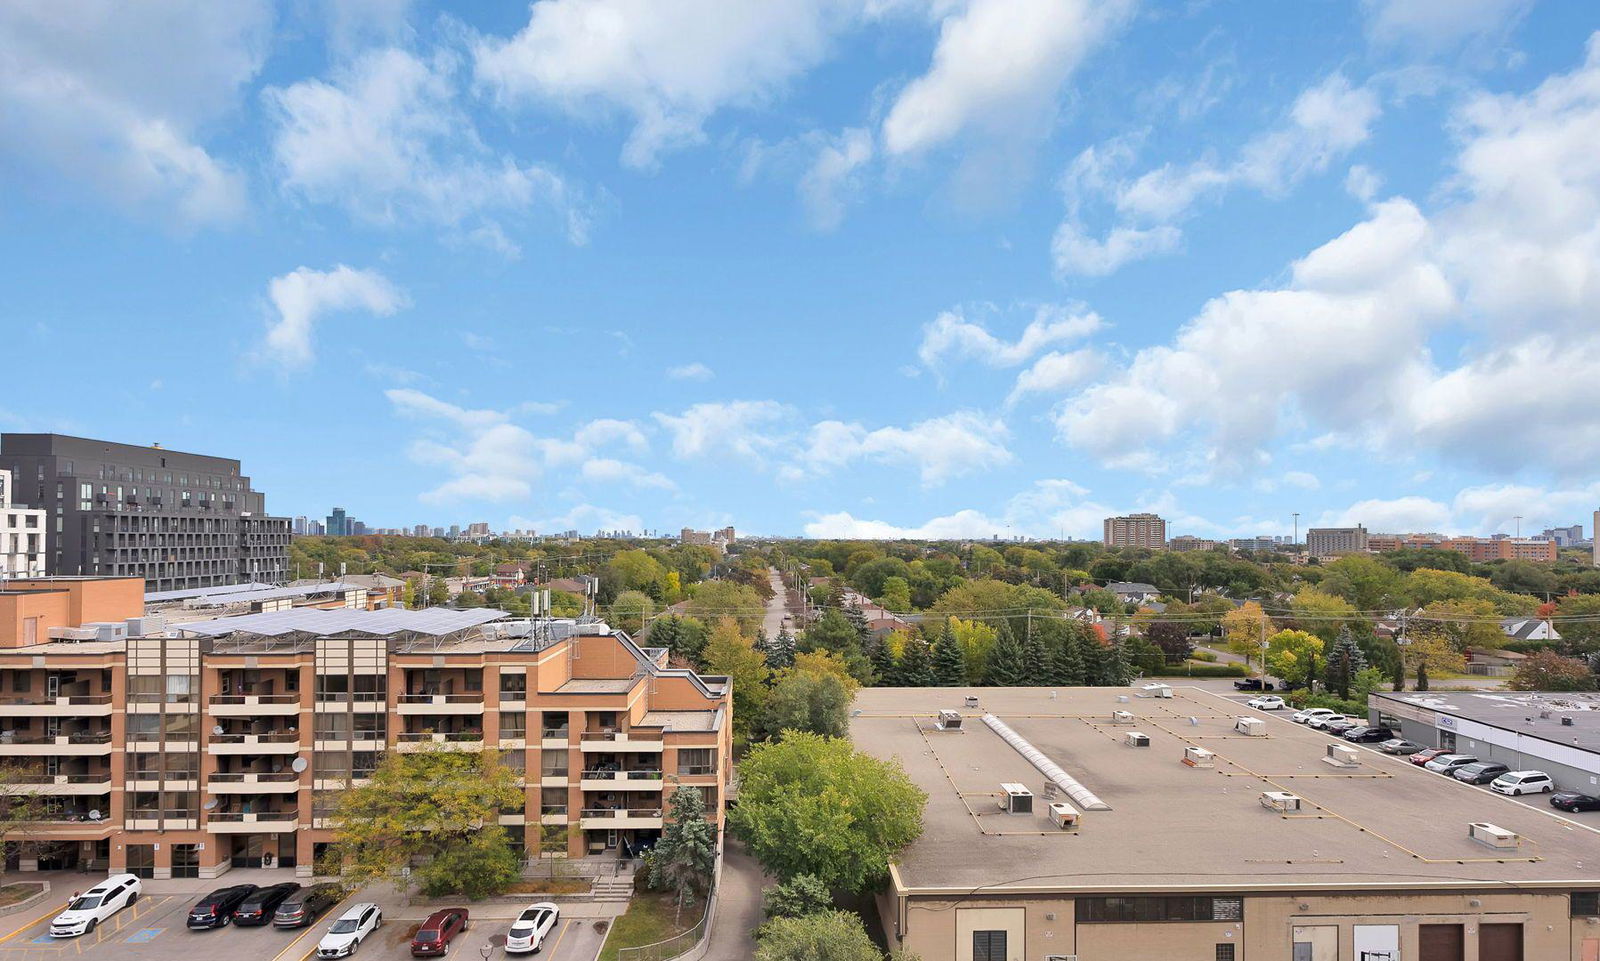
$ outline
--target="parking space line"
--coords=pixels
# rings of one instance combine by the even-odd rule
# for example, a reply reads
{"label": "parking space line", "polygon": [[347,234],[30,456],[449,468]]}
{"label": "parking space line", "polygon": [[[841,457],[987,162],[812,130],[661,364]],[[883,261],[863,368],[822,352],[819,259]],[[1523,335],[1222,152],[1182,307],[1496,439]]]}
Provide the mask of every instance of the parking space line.
{"label": "parking space line", "polygon": [[568,931],[575,922],[569,918],[565,922],[555,944],[551,948],[551,955],[553,958],[558,949],[560,944]]}
{"label": "parking space line", "polygon": [[60,912],[63,907],[53,907],[46,913],[31,920],[19,928],[0,938],[0,945],[11,940],[20,934],[38,924],[48,920]]}
{"label": "parking space line", "polygon": [[[319,917],[316,923],[308,924],[303,932],[273,957],[272,961],[280,961],[291,956],[291,952],[295,950],[301,941],[314,934],[322,920],[329,917],[338,917],[337,913],[355,895],[352,893],[325,911]],[[299,955],[296,961],[305,961],[315,950],[316,944],[321,938],[317,938],[303,954]]]}

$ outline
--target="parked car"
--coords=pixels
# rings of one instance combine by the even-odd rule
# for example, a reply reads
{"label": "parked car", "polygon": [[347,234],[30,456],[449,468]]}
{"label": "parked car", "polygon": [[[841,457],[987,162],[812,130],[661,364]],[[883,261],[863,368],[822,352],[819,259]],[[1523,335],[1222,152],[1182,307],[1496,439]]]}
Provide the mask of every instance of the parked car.
{"label": "parked car", "polygon": [[1535,770],[1509,771],[1489,782],[1490,788],[1496,792],[1514,796],[1532,793],[1554,792],[1555,788],[1552,778],[1544,772]]}
{"label": "parked car", "polygon": [[76,894],[63,910],[51,920],[49,932],[52,938],[77,937],[94,931],[98,924],[136,902],[142,890],[142,882],[132,874],[110,875],[82,894]]}
{"label": "parked car", "polygon": [[1386,742],[1393,738],[1394,734],[1392,730],[1386,727],[1378,726],[1358,725],[1343,732],[1342,736],[1345,740],[1355,743],[1371,743]]}
{"label": "parked car", "polygon": [[1452,774],[1455,770],[1465,766],[1478,763],[1479,759],[1474,756],[1459,754],[1441,754],[1424,764],[1425,769],[1436,773],[1447,774]]}
{"label": "parked car", "polygon": [[353,905],[336,920],[318,944],[316,953],[318,958],[333,959],[347,957],[356,951],[364,939],[382,925],[382,917],[378,905],[368,902],[361,902]]}
{"label": "parked car", "polygon": [[190,910],[186,923],[187,927],[194,930],[206,930],[224,927],[232,921],[234,913],[243,902],[260,889],[254,884],[242,884],[215,890],[198,900]]}
{"label": "parked car", "polygon": [[1307,720],[1307,726],[1314,729],[1325,729],[1327,725],[1336,721],[1351,720],[1348,716],[1335,712],[1331,712],[1312,717]]}
{"label": "parked car", "polygon": [[468,929],[468,909],[461,907],[454,907],[436,911],[421,922],[410,944],[410,950],[413,957],[424,957],[441,956],[448,953],[450,941]]}
{"label": "parked car", "polygon": [[1287,707],[1286,703],[1279,695],[1265,695],[1247,700],[1247,706],[1259,710],[1281,710]]}
{"label": "parked car", "polygon": [[1343,737],[1344,733],[1357,727],[1365,726],[1363,722],[1355,718],[1346,716],[1338,719],[1329,719],[1320,728],[1327,733]]}
{"label": "parked car", "polygon": [[324,883],[301,889],[280,904],[273,915],[272,923],[275,927],[284,928],[304,927],[313,923],[326,911],[342,899],[343,893],[336,885]]}
{"label": "parked car", "polygon": [[271,923],[278,908],[290,897],[300,891],[301,885],[294,882],[284,882],[278,884],[260,888],[241,902],[233,915],[233,922],[242,926],[257,926]]}
{"label": "parked car", "polygon": [[1396,755],[1411,755],[1423,749],[1421,744],[1401,738],[1393,738],[1378,745],[1379,749],[1384,753]]}
{"label": "parked car", "polygon": [[1480,762],[1457,768],[1451,773],[1458,780],[1472,784],[1487,784],[1504,774],[1509,773],[1509,766],[1498,762]]}
{"label": "parked car", "polygon": [[1297,723],[1309,724],[1311,720],[1320,717],[1334,715],[1339,713],[1327,708],[1313,708],[1296,712],[1291,719]]}
{"label": "parked car", "polygon": [[1246,678],[1233,681],[1234,688],[1239,691],[1270,691],[1274,689],[1273,683],[1262,678]]}
{"label": "parked car", "polygon": [[508,933],[504,947],[505,954],[536,953],[541,950],[545,940],[553,929],[559,917],[559,907],[552,902],[540,902],[531,905],[522,912],[513,923]]}
{"label": "parked car", "polygon": [[1409,757],[1409,761],[1413,764],[1419,766],[1424,766],[1435,758],[1449,752],[1439,749],[1423,749],[1414,754]]}
{"label": "parked car", "polygon": [[1569,812],[1591,811],[1600,810],[1600,798],[1578,792],[1558,791],[1551,794],[1549,801],[1552,807]]}

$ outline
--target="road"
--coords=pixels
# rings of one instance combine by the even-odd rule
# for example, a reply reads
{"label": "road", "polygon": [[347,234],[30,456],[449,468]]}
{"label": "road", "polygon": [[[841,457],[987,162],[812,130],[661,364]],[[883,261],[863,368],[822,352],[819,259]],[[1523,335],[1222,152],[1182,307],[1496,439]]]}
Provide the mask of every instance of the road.
{"label": "road", "polygon": [[769,578],[775,595],[767,601],[763,627],[768,638],[775,638],[785,625],[783,621],[786,610],[786,589],[783,579],[775,569],[769,568]]}

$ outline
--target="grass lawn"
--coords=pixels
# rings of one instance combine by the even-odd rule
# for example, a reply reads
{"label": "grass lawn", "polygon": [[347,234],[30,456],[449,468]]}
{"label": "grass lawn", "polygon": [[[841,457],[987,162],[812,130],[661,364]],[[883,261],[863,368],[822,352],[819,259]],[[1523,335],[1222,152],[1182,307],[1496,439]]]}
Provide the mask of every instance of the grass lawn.
{"label": "grass lawn", "polygon": [[24,900],[38,893],[42,889],[41,885],[35,882],[8,883],[0,887],[0,907],[12,905]]}
{"label": "grass lawn", "polygon": [[670,894],[658,892],[640,892],[633,897],[625,914],[615,920],[597,961],[617,961],[619,949],[625,947],[635,947],[662,941],[695,926],[704,914],[704,902],[698,902],[683,909],[681,923],[674,922],[675,908]]}
{"label": "grass lawn", "polygon": [[557,878],[538,878],[522,880],[513,884],[506,893],[517,894],[543,894],[560,895],[589,893],[593,886],[587,878]]}

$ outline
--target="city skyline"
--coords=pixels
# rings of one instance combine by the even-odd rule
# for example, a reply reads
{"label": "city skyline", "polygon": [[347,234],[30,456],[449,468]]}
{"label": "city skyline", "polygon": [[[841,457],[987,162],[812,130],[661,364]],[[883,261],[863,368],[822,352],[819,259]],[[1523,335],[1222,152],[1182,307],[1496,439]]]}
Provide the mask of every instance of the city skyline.
{"label": "city skyline", "polygon": [[[56,22],[26,3],[0,9],[0,157],[7,193],[5,350],[53,362],[14,364],[0,427],[241,456],[281,516],[325,517],[333,498],[385,526],[487,522],[496,530],[743,529],[776,536],[1097,537],[1104,517],[1154,511],[1177,533],[1222,540],[1358,523],[1375,532],[1524,533],[1584,520],[1599,505],[1597,394],[1600,171],[1591,144],[1600,120],[1600,41],[1593,11],[1580,4],[1357,2],[1242,10],[1219,4],[1020,4],[767,4],[718,22],[718,29],[686,36],[673,17],[628,17],[616,50],[585,43],[562,12],[617,0],[556,0],[483,13],[423,2],[340,6],[174,1],[172,18],[143,18],[132,8]],[[62,391],[64,347],[114,352],[119,364],[87,391]]]}

